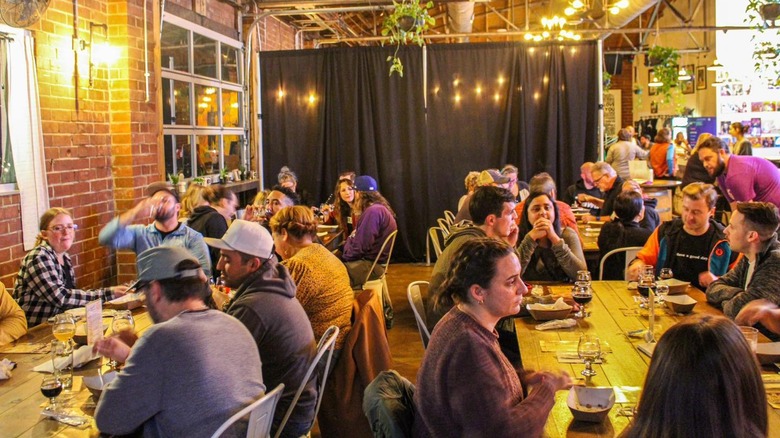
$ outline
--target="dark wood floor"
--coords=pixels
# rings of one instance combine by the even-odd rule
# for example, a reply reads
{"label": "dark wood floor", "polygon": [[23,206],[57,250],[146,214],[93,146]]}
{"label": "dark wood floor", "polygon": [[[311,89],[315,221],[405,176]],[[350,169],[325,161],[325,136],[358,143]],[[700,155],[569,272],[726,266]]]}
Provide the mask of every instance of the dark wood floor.
{"label": "dark wood floor", "polygon": [[414,383],[416,379],[417,372],[421,362],[424,350],[415,321],[413,312],[410,307],[406,294],[408,284],[414,281],[423,280],[430,280],[433,265],[427,266],[422,262],[421,264],[391,264],[387,275],[388,287],[395,314],[394,326],[388,333],[390,347],[393,358],[395,370]]}

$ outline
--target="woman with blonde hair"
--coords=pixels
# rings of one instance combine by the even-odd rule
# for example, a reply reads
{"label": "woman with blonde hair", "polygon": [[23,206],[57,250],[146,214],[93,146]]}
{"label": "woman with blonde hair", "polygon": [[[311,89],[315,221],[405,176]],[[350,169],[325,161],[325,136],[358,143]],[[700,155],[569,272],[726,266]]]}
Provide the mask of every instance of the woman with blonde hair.
{"label": "woman with blonde hair", "polygon": [[663,335],[655,347],[633,424],[623,433],[624,437],[660,438],[668,437],[767,437],[768,424],[766,395],[756,357],[737,326],[726,317],[709,315],[693,315],[674,325]]}
{"label": "woman with blonde hair", "polygon": [[464,180],[464,184],[466,189],[466,193],[459,199],[458,203],[457,210],[460,210],[463,204],[468,197],[473,194],[478,185],[478,179],[480,172],[474,171],[470,171],[466,176]]}
{"label": "woman with blonde hair", "polygon": [[180,222],[185,221],[191,216],[193,211],[199,206],[208,205],[208,201],[203,197],[203,191],[207,188],[200,184],[190,183],[181,201],[181,209],[178,217]]}
{"label": "woman with blonde hair", "polygon": [[46,321],[49,317],[69,309],[83,306],[96,299],[107,301],[123,295],[127,288],[123,286],[90,290],[84,290],[76,288],[74,268],[67,252],[73,244],[76,231],[78,227],[73,221],[70,211],[63,208],[51,208],[42,215],[39,225],[39,233],[35,246],[24,258],[17,277],[13,295],[26,315],[29,326],[34,326]]}
{"label": "woman with blonde hair", "polygon": [[287,267],[293,280],[297,286],[296,297],[301,304],[310,320],[315,337],[319,339],[330,325],[335,325],[341,329],[334,348],[339,351],[351,326],[351,314],[354,295],[346,269],[339,259],[323,246],[314,242],[317,231],[317,222],[310,208],[303,206],[295,206],[282,208],[269,220],[276,251],[283,260],[281,264]]}

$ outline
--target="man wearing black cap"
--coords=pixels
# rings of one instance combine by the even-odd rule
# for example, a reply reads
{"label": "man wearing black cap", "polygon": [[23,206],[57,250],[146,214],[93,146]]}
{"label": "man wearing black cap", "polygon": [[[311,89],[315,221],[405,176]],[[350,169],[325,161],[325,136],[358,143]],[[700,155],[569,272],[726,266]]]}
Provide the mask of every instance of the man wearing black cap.
{"label": "man wearing black cap", "polygon": [[[99,430],[110,435],[124,435],[141,432],[145,436],[209,436],[234,414],[261,396],[265,391],[260,358],[251,335],[241,322],[223,312],[208,309],[203,300],[210,292],[200,265],[188,251],[177,247],[160,246],[143,251],[137,258],[138,279],[137,290],[145,292],[146,305],[155,324],[131,348],[116,336],[97,341],[93,349],[101,354],[127,363],[117,377],[105,387],[94,414]],[[247,423],[245,419],[230,430],[231,436],[245,436]]]}
{"label": "man wearing black cap", "polygon": [[[188,250],[200,263],[206,275],[211,275],[211,265],[208,249],[201,234],[178,221],[178,213],[181,207],[177,193],[164,183],[152,183],[147,189],[147,197],[132,208],[113,219],[102,229],[99,235],[99,244],[117,249],[130,249],[139,254],[146,250],[160,245],[182,247]],[[144,220],[150,217],[155,221],[149,225],[131,224],[136,221]]]}

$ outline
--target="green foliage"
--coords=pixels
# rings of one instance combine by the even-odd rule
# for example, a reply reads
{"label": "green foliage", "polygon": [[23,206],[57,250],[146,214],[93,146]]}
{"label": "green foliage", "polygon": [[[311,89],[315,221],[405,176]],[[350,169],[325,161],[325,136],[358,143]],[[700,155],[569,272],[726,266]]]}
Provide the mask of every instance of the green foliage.
{"label": "green foliage", "polygon": [[680,56],[676,49],[668,47],[654,46],[648,52],[647,56],[651,59],[651,63],[655,63],[654,72],[655,77],[662,85],[657,88],[659,95],[663,96],[663,102],[667,103],[671,101],[673,97],[673,92],[672,88],[677,86],[679,81],[678,78],[678,61]]}
{"label": "green foliage", "polygon": [[227,168],[222,167],[224,168],[220,169],[219,174],[220,178],[227,180],[227,176],[228,172]]}
{"label": "green foliage", "polygon": [[393,55],[389,56],[387,60],[390,64],[389,74],[397,73],[403,78],[403,64],[397,55],[401,44],[416,44],[420,46],[424,45],[423,35],[431,26],[435,25],[435,19],[428,12],[433,6],[433,2],[422,3],[421,0],[403,0],[399,2],[393,0],[394,10],[385,18],[381,32],[382,36],[389,36],[388,43],[397,45]]}
{"label": "green foliage", "polygon": [[[747,24],[753,25],[759,34],[754,34],[750,41],[755,42],[752,58],[754,61],[754,69],[758,77],[775,86],[780,86],[780,47],[775,43],[780,35],[780,28],[776,28],[774,35],[768,35],[767,30],[770,24],[764,19],[765,8],[777,8],[780,4],[780,0],[749,0],[745,10],[745,17],[743,21]],[[774,26],[776,21],[772,20]]]}
{"label": "green foliage", "polygon": [[179,175],[178,174],[176,175],[169,173],[167,174],[169,181],[170,179],[171,184],[175,186],[176,185],[179,183],[180,179]]}
{"label": "green foliage", "polygon": [[603,88],[603,92],[605,93],[609,91],[611,87],[611,80],[612,76],[609,72],[605,71],[602,72],[603,76],[602,80]]}

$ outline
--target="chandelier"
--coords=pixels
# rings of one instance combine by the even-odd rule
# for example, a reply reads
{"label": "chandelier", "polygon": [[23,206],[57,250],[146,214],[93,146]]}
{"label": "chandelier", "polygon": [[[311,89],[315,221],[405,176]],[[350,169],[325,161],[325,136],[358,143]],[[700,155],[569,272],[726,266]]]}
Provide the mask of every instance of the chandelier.
{"label": "chandelier", "polygon": [[599,18],[603,15],[602,11],[596,9],[597,4],[601,4],[603,7],[603,11],[608,11],[614,15],[618,14],[623,9],[627,8],[629,5],[629,0],[619,0],[613,3],[608,3],[607,1],[591,0],[572,0],[564,11],[565,16],[580,15],[590,13],[591,17],[595,19]]}
{"label": "chandelier", "polygon": [[537,42],[544,40],[555,39],[562,41],[566,39],[577,41],[581,40],[581,36],[563,28],[567,23],[566,19],[557,15],[550,18],[542,17],[541,22],[544,31],[535,34],[530,32],[525,34],[525,39]]}

